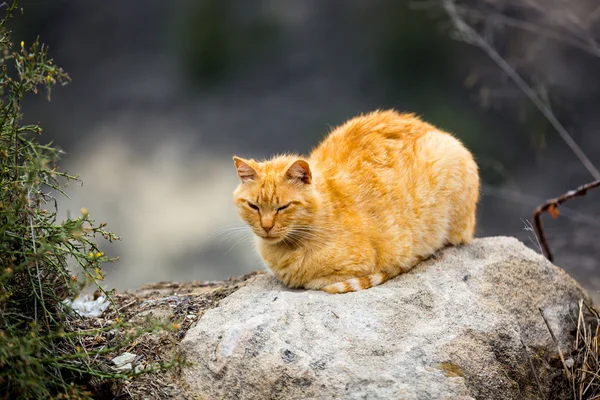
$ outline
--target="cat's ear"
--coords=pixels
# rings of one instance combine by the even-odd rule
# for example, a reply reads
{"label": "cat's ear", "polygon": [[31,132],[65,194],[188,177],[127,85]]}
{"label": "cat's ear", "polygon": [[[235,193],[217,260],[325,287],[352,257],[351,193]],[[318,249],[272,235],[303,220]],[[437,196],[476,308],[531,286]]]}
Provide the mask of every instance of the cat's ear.
{"label": "cat's ear", "polygon": [[250,166],[250,162],[234,155],[233,159],[240,179],[243,183],[251,180],[255,180],[258,176],[256,171]]}
{"label": "cat's ear", "polygon": [[309,185],[312,181],[312,175],[309,164],[304,160],[301,159],[294,162],[288,169],[286,173],[286,177],[293,180],[302,182]]}

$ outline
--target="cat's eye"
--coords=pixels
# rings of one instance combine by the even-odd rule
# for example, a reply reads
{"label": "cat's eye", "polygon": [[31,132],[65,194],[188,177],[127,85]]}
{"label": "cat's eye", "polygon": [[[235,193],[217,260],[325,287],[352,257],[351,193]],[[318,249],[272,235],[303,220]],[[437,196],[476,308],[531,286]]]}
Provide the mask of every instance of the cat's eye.
{"label": "cat's eye", "polygon": [[282,206],[277,209],[277,211],[281,211],[284,210],[289,207],[291,203],[289,203],[287,204]]}
{"label": "cat's eye", "polygon": [[249,207],[253,209],[253,210],[257,210],[258,212],[259,208],[257,205],[256,205],[248,202]]}

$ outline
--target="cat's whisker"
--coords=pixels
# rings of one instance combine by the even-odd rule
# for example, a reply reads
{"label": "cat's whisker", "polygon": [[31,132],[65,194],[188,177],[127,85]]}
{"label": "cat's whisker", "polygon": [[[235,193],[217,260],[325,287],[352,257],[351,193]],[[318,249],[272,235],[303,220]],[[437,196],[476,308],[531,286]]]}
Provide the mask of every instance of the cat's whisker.
{"label": "cat's whisker", "polygon": [[294,229],[302,229],[313,230],[317,230],[318,228],[314,226],[306,225],[296,225],[295,224]]}
{"label": "cat's whisker", "polygon": [[240,243],[244,242],[248,242],[251,241],[252,238],[251,237],[247,237],[245,236],[236,241],[224,254],[225,255],[226,255],[234,248]]}
{"label": "cat's whisker", "polygon": [[322,248],[324,243],[323,241],[317,239],[309,238],[298,236],[297,235],[293,237],[294,239],[298,244],[298,245],[309,246],[312,248]]}
{"label": "cat's whisker", "polygon": [[209,236],[207,240],[211,240],[221,235],[230,233],[231,232],[236,232],[249,230],[248,226],[242,225],[237,225],[235,226],[231,226],[222,228],[216,231],[212,234]]}
{"label": "cat's whisker", "polygon": [[287,236],[283,238],[282,242],[285,243],[289,250],[290,249],[291,249],[290,243],[293,247],[298,246],[297,245],[294,239],[288,236]]}
{"label": "cat's whisker", "polygon": [[309,236],[300,234],[296,234],[292,236],[297,240],[302,241],[306,240],[309,241],[316,241],[318,242],[322,239],[319,237]]}
{"label": "cat's whisker", "polygon": [[300,243],[302,240],[303,239],[308,238],[300,232],[293,232],[293,231],[288,234]]}
{"label": "cat's whisker", "polygon": [[213,240],[220,239],[219,243],[226,241],[239,236],[243,236],[248,234],[251,232],[248,230],[235,230],[237,231],[224,232],[221,234],[217,236],[215,236],[208,240]]}
{"label": "cat's whisker", "polygon": [[307,231],[311,231],[318,232],[322,230],[315,227],[308,226],[304,226],[300,225],[301,226],[293,226],[293,228],[291,229],[298,230]]}
{"label": "cat's whisker", "polygon": [[293,230],[306,232],[318,234],[322,234],[326,235],[328,234],[328,230],[326,229],[318,228],[310,226],[295,226],[291,229]]}
{"label": "cat's whisker", "polygon": [[219,242],[219,244],[221,244],[225,241],[227,241],[241,237],[252,236],[251,232],[247,231],[243,231],[241,232],[233,232],[229,233],[222,238]]}
{"label": "cat's whisker", "polygon": [[302,244],[300,243],[299,243],[298,239],[297,239],[292,236],[288,236],[283,240],[289,240],[292,244],[294,247],[298,247]]}
{"label": "cat's whisker", "polygon": [[212,238],[217,237],[222,235],[226,235],[234,233],[244,232],[249,231],[249,228],[238,228],[234,229],[231,229],[222,231],[211,236]]}
{"label": "cat's whisker", "polygon": [[324,244],[320,237],[311,237],[305,236],[300,232],[291,232],[286,236],[297,246],[301,246],[303,241],[306,240],[311,241],[311,247],[319,249],[323,247]]}
{"label": "cat's whisker", "polygon": [[309,230],[292,229],[292,231],[309,235],[321,236],[322,234],[321,232],[317,232]]}
{"label": "cat's whisker", "polygon": [[[248,232],[244,231],[235,231],[233,232],[229,232],[225,233],[220,237],[219,244],[221,244],[225,241],[227,241],[233,238],[236,238],[240,236],[244,236],[248,234]],[[217,237],[212,237],[213,240],[217,239]]]}
{"label": "cat's whisker", "polygon": [[215,230],[215,234],[217,234],[223,231],[231,230],[232,229],[245,228],[248,226],[245,224],[231,224],[233,225],[229,225],[222,227],[216,231]]}
{"label": "cat's whisker", "polygon": [[290,232],[302,238],[313,239],[325,239],[326,236],[318,232],[314,232],[306,230],[300,230],[294,229]]}

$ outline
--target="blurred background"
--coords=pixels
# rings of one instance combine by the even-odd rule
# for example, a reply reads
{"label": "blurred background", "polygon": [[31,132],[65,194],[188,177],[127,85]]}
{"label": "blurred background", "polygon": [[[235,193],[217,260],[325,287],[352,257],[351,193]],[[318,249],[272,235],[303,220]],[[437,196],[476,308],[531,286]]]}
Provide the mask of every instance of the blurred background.
{"label": "blurred background", "polygon": [[[250,240],[227,233],[226,228],[241,224],[232,203],[232,192],[238,182],[231,156],[263,158],[285,150],[306,153],[336,125],[360,113],[383,107],[412,112],[457,136],[476,154],[484,183],[476,236],[511,235],[537,250],[535,235],[525,228],[537,204],[594,179],[548,121],[506,73],[506,64],[564,126],[594,165],[600,166],[600,46],[600,6],[596,0],[488,0],[484,1],[320,0],[143,0],[115,1],[21,0],[22,12],[11,22],[15,40],[30,43],[39,35],[50,47],[50,54],[70,75],[73,83],[55,90],[50,104],[43,96],[28,98],[23,119],[42,123],[45,141],[53,141],[66,151],[61,169],[80,174],[85,186],[70,186],[71,201],[61,201],[61,209],[77,214],[82,206],[121,237],[123,241],[102,250],[121,259],[108,274],[107,285],[127,289],[158,280],[217,280],[263,268]],[[599,298],[600,190],[566,204],[557,220],[545,217],[547,237],[557,263]],[[506,62],[504,72],[494,60],[492,52]],[[468,34],[456,30],[466,24],[473,30]]]}

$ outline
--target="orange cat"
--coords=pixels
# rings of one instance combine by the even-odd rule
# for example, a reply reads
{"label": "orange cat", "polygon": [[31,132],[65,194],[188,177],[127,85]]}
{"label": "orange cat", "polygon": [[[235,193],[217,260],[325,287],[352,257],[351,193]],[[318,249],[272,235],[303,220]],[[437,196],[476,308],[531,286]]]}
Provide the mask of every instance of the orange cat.
{"label": "orange cat", "polygon": [[289,287],[325,290],[330,293],[342,293],[373,287],[406,271],[447,244],[469,243],[473,239],[476,207],[479,195],[478,169],[471,154],[457,139],[410,114],[399,114],[394,111],[377,111],[350,120],[336,129],[306,158],[293,155],[284,155],[260,162],[233,157],[241,182],[234,193],[234,200],[241,216],[258,237],[257,246],[262,257],[275,276]]}

